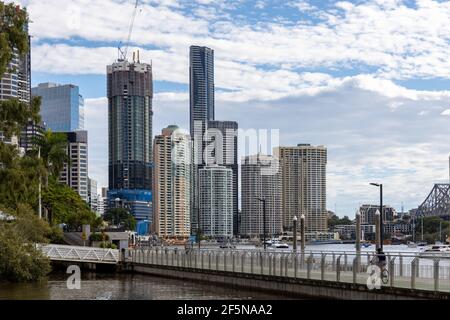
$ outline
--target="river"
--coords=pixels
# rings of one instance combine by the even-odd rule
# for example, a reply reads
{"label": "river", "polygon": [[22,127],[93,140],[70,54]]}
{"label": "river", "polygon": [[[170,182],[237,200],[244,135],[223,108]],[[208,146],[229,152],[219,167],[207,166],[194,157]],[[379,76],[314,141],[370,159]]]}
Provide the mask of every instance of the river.
{"label": "river", "polygon": [[27,284],[0,283],[0,300],[225,300],[238,299],[242,300],[255,299],[267,300],[279,298],[281,296],[235,289],[186,281],[161,278],[137,274],[106,274],[82,273],[81,290],[68,290],[66,283],[68,275],[61,273],[50,274],[47,281]]}

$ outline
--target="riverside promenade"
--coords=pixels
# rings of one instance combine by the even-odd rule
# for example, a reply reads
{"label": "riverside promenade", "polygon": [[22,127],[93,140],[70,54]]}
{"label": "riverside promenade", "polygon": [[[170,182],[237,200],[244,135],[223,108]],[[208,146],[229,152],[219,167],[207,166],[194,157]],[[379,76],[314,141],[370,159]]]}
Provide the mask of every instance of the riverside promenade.
{"label": "riverside promenade", "polygon": [[387,264],[388,276],[383,283],[379,275],[371,270],[371,263],[375,253],[366,252],[359,254],[349,251],[306,251],[302,253],[265,251],[261,250],[207,250],[187,250],[176,248],[139,248],[125,252],[126,270],[167,277],[214,283],[242,288],[275,292],[285,295],[316,298],[341,299],[450,299],[450,257],[442,255],[424,256],[419,253],[391,252],[387,254]]}

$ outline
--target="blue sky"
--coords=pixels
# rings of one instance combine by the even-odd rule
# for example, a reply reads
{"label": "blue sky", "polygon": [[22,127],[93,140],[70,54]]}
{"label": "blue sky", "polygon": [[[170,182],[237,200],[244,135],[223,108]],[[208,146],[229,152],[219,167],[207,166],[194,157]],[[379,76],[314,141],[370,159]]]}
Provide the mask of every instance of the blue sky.
{"label": "blue sky", "polygon": [[[400,210],[402,202],[406,209],[417,207],[426,197],[435,182],[449,181],[448,157],[450,153],[450,60],[447,55],[450,50],[450,2],[434,0],[360,0],[356,1],[306,0],[233,0],[146,0],[140,2],[130,52],[139,48],[143,62],[152,61],[156,92],[154,101],[155,121],[154,135],[171,123],[188,128],[188,54],[190,44],[207,45],[216,51],[216,117],[220,120],[237,120],[243,129],[280,129],[281,145],[308,143],[327,146],[329,151],[328,176],[328,207],[341,215],[353,215],[360,203],[377,203],[377,192],[367,184],[376,180],[385,184],[386,201]],[[107,186],[107,113],[105,73],[106,65],[112,63],[117,56],[117,45],[126,38],[134,0],[119,0],[85,1],[30,0],[20,2],[27,6],[31,17],[33,85],[46,81],[78,84],[86,101],[86,119],[90,137],[90,174],[102,186]]]}

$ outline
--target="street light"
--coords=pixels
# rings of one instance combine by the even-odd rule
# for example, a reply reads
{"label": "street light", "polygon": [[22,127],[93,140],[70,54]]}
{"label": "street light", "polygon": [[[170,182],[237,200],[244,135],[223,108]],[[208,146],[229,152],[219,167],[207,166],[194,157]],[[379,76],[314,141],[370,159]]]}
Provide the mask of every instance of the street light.
{"label": "street light", "polygon": [[259,201],[263,203],[263,238],[264,250],[268,249],[266,247],[266,199],[259,198],[255,198]]}
{"label": "street light", "polygon": [[295,254],[297,251],[297,224],[298,220],[297,216],[294,216],[293,221],[293,250]]}
{"label": "street light", "polygon": [[374,183],[370,183],[370,185],[374,186],[379,188],[380,192],[380,247],[382,253],[383,251],[383,244],[384,234],[383,215],[383,185],[381,184]]}

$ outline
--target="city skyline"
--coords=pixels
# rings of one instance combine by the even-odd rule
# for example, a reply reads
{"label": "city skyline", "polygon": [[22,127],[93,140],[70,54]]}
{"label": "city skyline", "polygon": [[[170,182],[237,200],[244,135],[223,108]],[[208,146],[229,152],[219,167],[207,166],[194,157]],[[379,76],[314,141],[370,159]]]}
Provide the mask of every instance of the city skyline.
{"label": "city skyline", "polygon": [[[387,202],[399,210],[403,201],[405,209],[417,207],[426,197],[435,182],[447,181],[450,144],[440,137],[450,134],[447,115],[450,104],[446,99],[450,94],[442,89],[448,87],[448,81],[440,79],[445,77],[446,65],[438,59],[433,59],[447,50],[445,46],[437,46],[420,54],[419,48],[429,46],[439,28],[423,26],[414,21],[426,21],[430,11],[443,18],[435,20],[437,24],[445,22],[449,13],[449,4],[430,0],[434,6],[414,2],[407,4],[401,1],[365,1],[358,4],[340,3],[314,4],[303,1],[285,5],[286,21],[276,20],[269,26],[282,28],[269,30],[267,37],[249,24],[264,20],[263,13],[271,11],[245,5],[244,15],[251,16],[250,11],[262,13],[240,26],[234,19],[223,18],[226,22],[222,28],[229,27],[228,38],[206,18],[195,18],[208,30],[202,35],[191,32],[194,26],[185,23],[184,31],[170,25],[172,41],[165,46],[162,27],[155,29],[153,38],[143,32],[145,16],[159,12],[175,15],[181,19],[170,23],[192,21],[190,8],[156,2],[143,6],[143,12],[138,15],[133,40],[136,45],[144,47],[141,56],[153,60],[155,72],[155,133],[172,122],[188,129],[188,70],[187,65],[189,44],[209,45],[216,52],[216,91],[217,118],[237,120],[242,128],[280,128],[281,145],[308,143],[325,146],[329,149],[328,209],[337,211],[338,215],[352,215],[360,203],[377,203],[377,194],[367,185],[371,181],[384,182]],[[33,84],[46,81],[77,84],[86,98],[87,128],[90,132],[91,175],[101,186],[106,185],[105,149],[106,133],[104,87],[95,62],[109,56],[112,63],[116,54],[113,44],[121,36],[98,32],[106,27],[99,17],[90,35],[84,33],[85,20],[77,27],[60,20],[53,36],[44,28],[45,14],[52,10],[44,5],[35,6],[34,1],[26,1],[33,23],[30,27],[33,38],[32,42]],[[391,25],[375,24],[375,30],[356,32],[359,20],[374,21],[376,14],[381,14]],[[231,45],[238,43],[240,33],[248,47],[248,53],[231,52]],[[77,61],[77,70],[56,60],[72,52]],[[418,64],[411,73],[411,62],[402,56],[431,58],[426,61],[414,59]],[[380,39],[392,33],[396,36],[397,47]],[[131,12],[131,5],[108,4],[113,9],[122,8]],[[334,30],[337,42],[331,42],[325,33]],[[282,54],[277,46],[288,40],[286,52]],[[370,45],[363,40],[371,35],[379,35]],[[396,22],[395,17],[402,10],[405,19]],[[82,19],[94,19],[85,13],[80,5]],[[267,40],[268,46],[259,43],[258,38]],[[350,44],[346,38],[359,37]],[[298,47],[306,48],[289,56]],[[342,52],[330,57],[326,52]],[[74,43],[73,38],[79,36],[82,40]],[[77,1],[71,9],[76,14]],[[268,2],[266,8],[278,7]],[[265,50],[252,49],[257,44]],[[419,35],[430,35],[419,41]],[[295,31],[291,36],[282,31]],[[277,53],[266,56],[263,51]],[[409,27],[408,32],[402,31],[402,27]],[[212,5],[219,12],[224,9]],[[439,31],[443,37],[447,37],[444,31]],[[100,66],[104,74],[104,62]],[[218,35],[221,42],[213,38]],[[51,69],[53,74],[45,73]]]}

